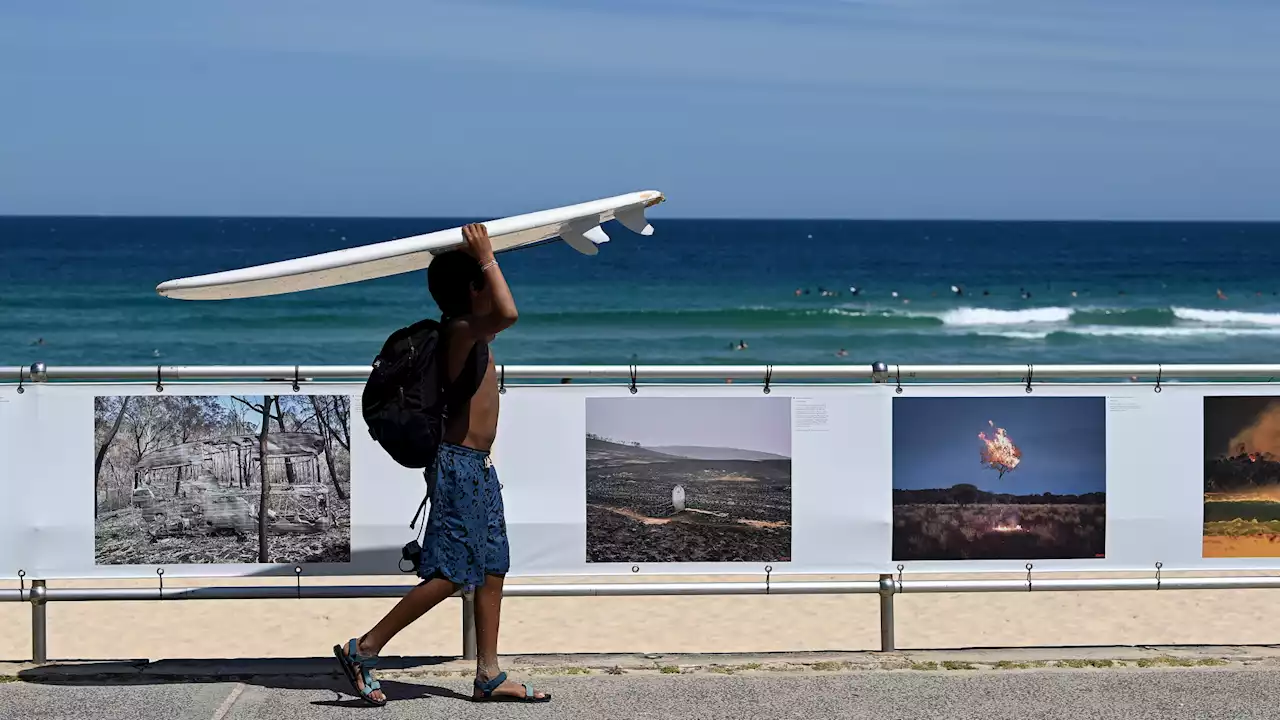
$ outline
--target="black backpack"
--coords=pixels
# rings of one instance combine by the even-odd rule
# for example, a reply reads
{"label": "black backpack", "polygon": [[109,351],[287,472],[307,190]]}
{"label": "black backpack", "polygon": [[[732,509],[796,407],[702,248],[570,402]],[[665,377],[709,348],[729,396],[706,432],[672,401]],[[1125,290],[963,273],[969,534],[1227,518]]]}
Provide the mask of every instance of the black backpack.
{"label": "black backpack", "polygon": [[477,342],[467,366],[451,387],[448,380],[442,325],[435,320],[426,319],[391,333],[375,360],[362,394],[362,414],[373,438],[402,466],[421,469],[430,467],[436,458],[446,425],[449,410],[459,398],[457,390],[469,386],[468,399],[478,386],[479,378],[473,371],[478,359],[487,366],[487,347]]}

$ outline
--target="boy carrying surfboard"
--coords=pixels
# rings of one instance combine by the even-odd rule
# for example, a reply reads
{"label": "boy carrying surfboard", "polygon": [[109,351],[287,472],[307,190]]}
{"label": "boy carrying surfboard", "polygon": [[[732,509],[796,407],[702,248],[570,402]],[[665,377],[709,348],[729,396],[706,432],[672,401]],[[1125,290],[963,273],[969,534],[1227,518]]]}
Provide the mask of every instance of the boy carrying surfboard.
{"label": "boy carrying surfboard", "polygon": [[[432,323],[435,356],[446,379],[444,394],[447,411],[441,415],[440,441],[426,470],[431,502],[416,572],[423,580],[367,633],[333,649],[359,696],[372,705],[385,705],[387,698],[370,672],[377,664],[379,651],[399,632],[459,589],[475,588],[475,617],[478,658],[473,697],[478,700],[550,701],[550,695],[508,680],[498,663],[497,640],[504,579],[509,567],[509,549],[499,480],[489,453],[496,436],[499,408],[499,390],[489,345],[497,334],[517,322],[517,310],[509,288],[496,261],[485,225],[473,223],[462,228],[466,248],[437,255],[428,267],[428,287],[443,316],[438,328]],[[414,418],[395,418],[404,425],[411,425]],[[380,440],[385,447],[395,447],[391,440]]]}

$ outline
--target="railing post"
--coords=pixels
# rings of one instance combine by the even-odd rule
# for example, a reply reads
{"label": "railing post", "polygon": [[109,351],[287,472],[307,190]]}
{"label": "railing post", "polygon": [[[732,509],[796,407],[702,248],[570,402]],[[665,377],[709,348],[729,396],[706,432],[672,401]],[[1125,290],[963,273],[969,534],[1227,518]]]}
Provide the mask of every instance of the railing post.
{"label": "railing post", "polygon": [[894,600],[896,588],[893,576],[888,573],[879,575],[880,635],[881,652],[891,652],[895,650]]}
{"label": "railing post", "polygon": [[464,660],[473,660],[477,658],[478,652],[475,621],[475,594],[464,592],[462,596],[462,629],[463,649],[462,656]]}
{"label": "railing post", "polygon": [[33,663],[40,664],[47,663],[48,659],[47,644],[47,615],[46,580],[33,580],[30,595],[30,600],[32,608],[32,619],[31,626]]}

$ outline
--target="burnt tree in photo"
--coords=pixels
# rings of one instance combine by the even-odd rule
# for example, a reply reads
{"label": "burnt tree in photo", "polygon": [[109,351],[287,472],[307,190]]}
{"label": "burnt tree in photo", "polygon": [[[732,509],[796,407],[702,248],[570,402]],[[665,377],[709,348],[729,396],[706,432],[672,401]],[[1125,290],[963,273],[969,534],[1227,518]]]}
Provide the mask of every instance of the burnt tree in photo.
{"label": "burnt tree in photo", "polygon": [[[119,408],[115,412],[115,419],[105,437],[101,442],[95,455],[94,478],[95,502],[95,519],[97,518],[100,506],[96,499],[100,488],[101,469],[105,458],[121,427],[127,410],[130,398],[126,396],[119,399]],[[95,408],[100,414],[110,411],[108,407],[111,403],[112,398],[95,398]]]}
{"label": "burnt tree in photo", "polygon": [[[349,453],[350,445],[349,435],[342,434],[349,432],[345,417],[349,412],[349,405],[345,412],[338,412],[338,406],[349,402],[349,398],[338,396],[325,398],[309,396],[324,442],[326,463],[336,492],[340,499],[347,499],[339,481],[334,459],[334,441],[338,442]],[[337,422],[331,422],[328,416],[331,410]]]}
{"label": "burnt tree in photo", "polygon": [[96,554],[98,564],[128,564],[346,562],[350,560],[349,429],[338,418],[349,417],[349,399],[300,395],[273,396],[163,396],[107,397],[95,399],[95,435],[99,453],[95,458],[97,497]]}
{"label": "burnt tree in photo", "polygon": [[259,455],[261,459],[259,464],[260,476],[260,498],[258,519],[259,555],[258,562],[263,563],[268,562],[267,533],[267,520],[269,509],[270,485],[267,475],[267,439],[269,431],[268,417],[271,405],[274,400],[271,396],[265,396],[262,408],[263,416],[259,439]]}
{"label": "burnt tree in photo", "polygon": [[[261,414],[261,421],[258,439],[259,447],[259,470],[260,496],[258,508],[258,563],[269,563],[267,520],[269,513],[270,485],[267,474],[268,439],[271,407],[278,399],[274,396],[264,396],[262,404],[256,405],[240,397],[233,398]],[[287,465],[291,474],[292,467]],[[291,477],[289,484],[293,485]]]}
{"label": "burnt tree in photo", "polygon": [[[155,403],[139,402],[134,405],[134,409],[128,414],[129,433],[133,439],[135,454],[135,463],[140,460],[153,446],[157,439],[153,427],[156,423],[157,413]],[[133,492],[139,490],[141,486],[141,474],[135,467],[133,479]]]}
{"label": "burnt tree in photo", "polygon": [[[285,422],[286,413],[282,405],[282,398],[279,396],[275,396],[275,414],[270,416],[275,420],[281,434],[285,434],[289,432]],[[285,457],[285,470],[288,485],[293,486],[297,481],[293,458]],[[301,427],[311,419],[309,418],[300,421],[296,416],[291,413],[289,417],[296,426],[295,430]]]}

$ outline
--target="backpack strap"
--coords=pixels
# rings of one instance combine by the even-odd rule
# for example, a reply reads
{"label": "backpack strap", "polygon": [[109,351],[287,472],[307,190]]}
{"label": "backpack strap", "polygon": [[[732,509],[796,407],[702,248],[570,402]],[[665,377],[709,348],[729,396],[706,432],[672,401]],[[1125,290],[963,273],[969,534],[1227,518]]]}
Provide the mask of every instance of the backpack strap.
{"label": "backpack strap", "polygon": [[[412,529],[416,529],[416,524],[423,515],[430,497],[431,492],[429,488],[419,506],[409,526]],[[434,468],[429,468],[424,473],[429,472]]]}

